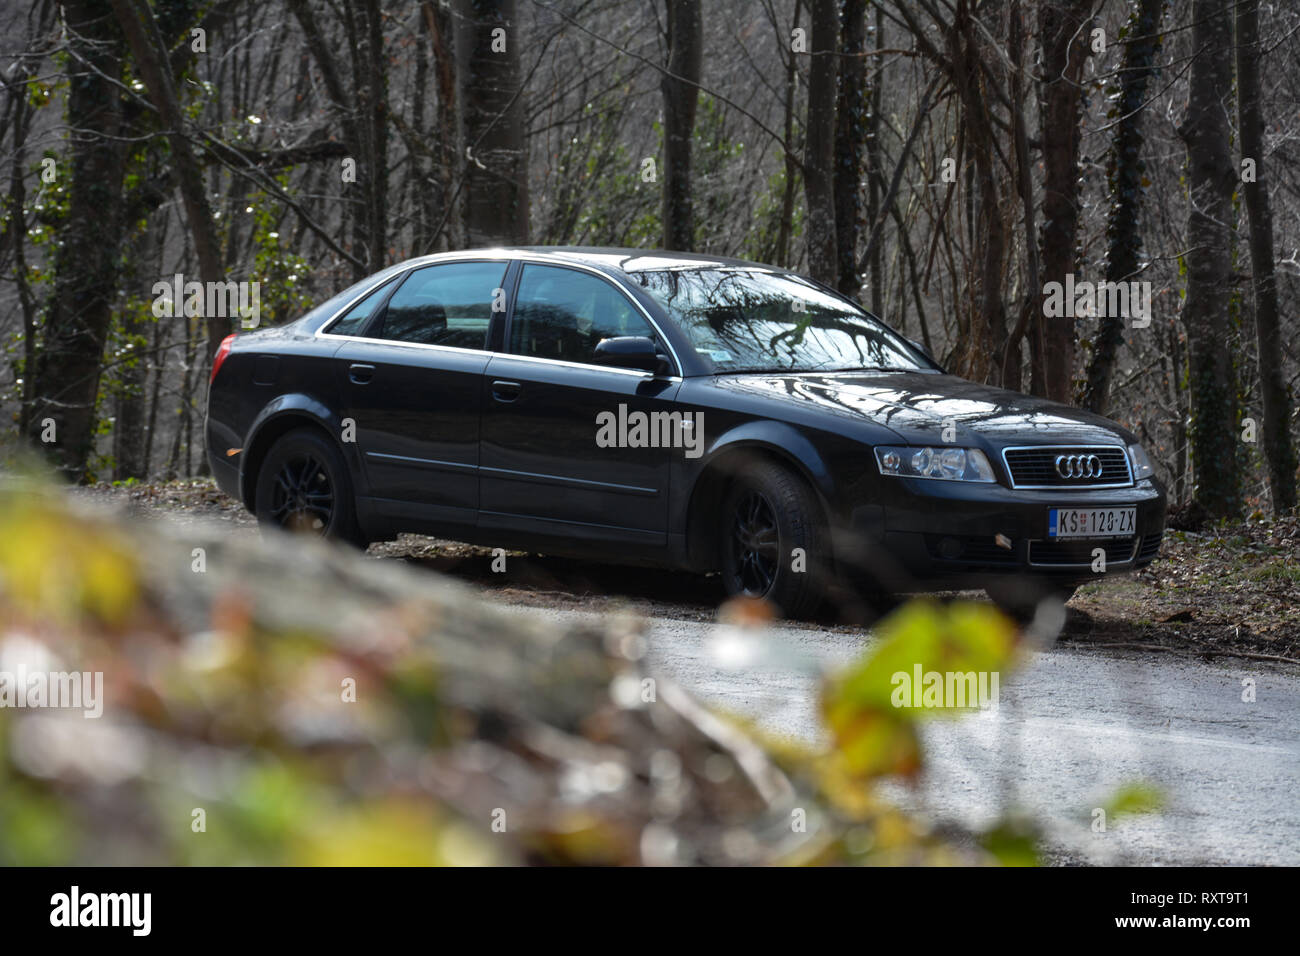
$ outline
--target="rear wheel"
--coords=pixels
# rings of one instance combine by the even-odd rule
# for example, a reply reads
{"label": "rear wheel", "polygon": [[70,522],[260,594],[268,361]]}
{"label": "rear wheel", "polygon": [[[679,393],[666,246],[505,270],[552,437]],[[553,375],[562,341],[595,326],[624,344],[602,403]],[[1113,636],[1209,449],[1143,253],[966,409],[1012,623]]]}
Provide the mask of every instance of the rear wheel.
{"label": "rear wheel", "polygon": [[313,429],[305,428],[290,431],[275,442],[263,461],[258,474],[256,492],[256,513],[261,526],[309,534],[365,547],[367,543],[357,522],[352,486],[347,466],[341,454],[328,437]]}
{"label": "rear wheel", "polygon": [[797,475],[772,462],[759,462],[734,481],[724,500],[721,549],[723,583],[728,595],[760,597],[772,602],[788,617],[810,617],[822,599],[829,539],[814,492]]}

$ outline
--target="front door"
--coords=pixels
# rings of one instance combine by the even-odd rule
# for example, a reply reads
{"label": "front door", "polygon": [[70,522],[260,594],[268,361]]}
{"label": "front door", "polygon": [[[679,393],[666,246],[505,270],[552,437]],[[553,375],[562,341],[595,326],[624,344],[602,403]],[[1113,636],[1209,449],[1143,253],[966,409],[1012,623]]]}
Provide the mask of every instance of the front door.
{"label": "front door", "polygon": [[544,535],[656,547],[666,544],[669,456],[683,452],[657,439],[651,447],[646,423],[656,428],[655,439],[665,438],[664,415],[673,412],[680,380],[595,364],[594,346],[605,337],[636,335],[657,338],[654,329],[631,301],[607,279],[583,270],[525,262],[522,269],[509,326],[506,353],[493,354],[483,379],[480,467],[480,528],[499,528]]}

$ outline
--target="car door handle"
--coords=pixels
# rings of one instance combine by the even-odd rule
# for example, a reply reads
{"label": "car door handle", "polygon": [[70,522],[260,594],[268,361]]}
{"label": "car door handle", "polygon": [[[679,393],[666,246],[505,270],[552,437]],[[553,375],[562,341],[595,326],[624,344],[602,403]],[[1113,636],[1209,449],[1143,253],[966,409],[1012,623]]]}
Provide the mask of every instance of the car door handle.
{"label": "car door handle", "polygon": [[349,367],[349,380],[355,384],[366,384],[370,382],[373,376],[375,369],[374,365],[364,364],[351,364]]}
{"label": "car door handle", "polygon": [[492,395],[497,401],[504,402],[513,402],[518,398],[521,392],[521,386],[518,382],[498,380],[492,382]]}

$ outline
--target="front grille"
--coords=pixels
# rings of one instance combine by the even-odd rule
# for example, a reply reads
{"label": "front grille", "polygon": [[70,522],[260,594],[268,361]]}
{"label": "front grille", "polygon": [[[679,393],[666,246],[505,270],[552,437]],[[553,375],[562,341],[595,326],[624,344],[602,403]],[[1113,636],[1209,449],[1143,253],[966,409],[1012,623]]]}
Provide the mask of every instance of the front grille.
{"label": "front grille", "polygon": [[1154,534],[1150,534],[1143,537],[1140,547],[1138,557],[1138,561],[1150,561],[1157,555],[1162,542],[1163,530]]}
{"label": "front grille", "polygon": [[1097,548],[1104,548],[1106,565],[1125,564],[1133,559],[1136,541],[1133,537],[1103,541],[1030,541],[1029,546],[1029,562],[1035,565],[1058,566],[1090,566],[1094,560],[1093,551]]}
{"label": "front grille", "polygon": [[[1025,448],[1009,448],[1003,451],[1003,457],[1012,481],[1012,486],[1018,488],[1076,488],[1132,485],[1126,449],[1121,446],[1040,446]],[[1063,457],[1096,455],[1101,465],[1100,474],[1092,477],[1066,478],[1057,470],[1057,459]]]}

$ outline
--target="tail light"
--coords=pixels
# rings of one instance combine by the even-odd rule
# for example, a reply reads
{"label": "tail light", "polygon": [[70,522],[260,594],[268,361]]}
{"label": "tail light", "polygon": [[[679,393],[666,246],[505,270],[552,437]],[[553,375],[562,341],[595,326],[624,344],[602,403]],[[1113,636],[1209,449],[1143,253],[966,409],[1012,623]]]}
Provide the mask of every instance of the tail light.
{"label": "tail light", "polygon": [[230,353],[233,342],[236,338],[236,334],[230,334],[223,339],[213,359],[210,377],[210,385],[214,380],[221,366]]}

